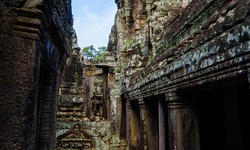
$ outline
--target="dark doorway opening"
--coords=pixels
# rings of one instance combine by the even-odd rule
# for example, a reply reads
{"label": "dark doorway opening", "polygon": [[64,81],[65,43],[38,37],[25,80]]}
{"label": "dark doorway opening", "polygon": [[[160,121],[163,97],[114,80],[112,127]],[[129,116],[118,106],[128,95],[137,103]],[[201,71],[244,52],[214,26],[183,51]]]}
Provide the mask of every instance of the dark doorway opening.
{"label": "dark doorway opening", "polygon": [[36,145],[36,149],[39,149],[41,146],[41,131],[42,125],[41,127],[42,121],[42,112],[44,100],[45,93],[46,83],[48,76],[49,68],[46,64],[45,62],[41,61],[40,69],[39,74],[38,88],[37,95],[37,128]]}
{"label": "dark doorway opening", "polygon": [[120,137],[122,139],[126,139],[126,131],[127,133],[126,128],[127,128],[126,123],[127,121],[126,116],[127,118],[126,113],[126,100],[124,95],[122,95],[121,98],[122,103],[121,110],[121,122]]}
{"label": "dark doorway opening", "polygon": [[147,139],[147,144],[149,149],[159,149],[159,125],[158,102],[158,98],[157,96],[155,97],[150,97],[145,99],[146,109],[147,110],[145,114],[145,124]]}
{"label": "dark doorway opening", "polygon": [[247,101],[250,96],[250,93],[248,88],[248,84],[240,84],[242,85],[228,86],[222,87],[210,90],[203,91],[195,94],[196,96],[196,102],[198,110],[199,118],[200,140],[200,144],[201,150],[209,150],[213,149],[224,150],[249,150],[250,148],[248,143],[249,139],[249,125],[249,116],[246,114],[249,114],[249,109],[247,109]]}
{"label": "dark doorway opening", "polygon": [[140,110],[139,106],[138,101],[130,101],[129,112],[129,126],[130,128],[129,135],[130,133],[129,138],[130,141],[128,142],[130,143],[129,145],[129,149],[134,150],[139,150],[140,148]]}

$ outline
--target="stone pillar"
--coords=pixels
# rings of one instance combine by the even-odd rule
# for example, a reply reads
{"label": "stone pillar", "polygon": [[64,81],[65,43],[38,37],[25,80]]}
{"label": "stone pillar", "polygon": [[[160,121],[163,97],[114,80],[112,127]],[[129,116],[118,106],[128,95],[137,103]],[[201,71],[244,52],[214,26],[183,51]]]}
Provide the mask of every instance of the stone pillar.
{"label": "stone pillar", "polygon": [[159,128],[158,120],[157,115],[158,117],[158,101],[153,98],[154,99],[143,100],[145,99],[139,99],[138,104],[139,102],[140,112],[140,140],[141,138],[140,145],[140,149],[143,150],[154,150],[159,149],[159,133],[158,126]]}
{"label": "stone pillar", "polygon": [[137,105],[136,100],[134,103],[134,101],[132,102],[128,100],[127,103],[127,107],[128,111],[127,116],[127,133],[128,145],[129,149],[140,149],[140,113],[138,103]]}
{"label": "stone pillar", "polygon": [[[119,136],[120,132],[119,132],[121,128],[121,121],[122,117],[121,119],[122,111],[121,113],[122,107],[122,102],[121,97],[116,96],[112,95],[111,97],[110,95],[110,100],[108,99],[111,103],[110,108],[111,109],[110,114],[107,115],[110,116],[111,120],[110,118],[111,128],[111,132],[114,136],[115,135]],[[109,90],[113,92],[115,91],[111,90]]]}
{"label": "stone pillar", "polygon": [[142,150],[146,150],[148,148],[147,145],[147,140],[148,140],[146,135],[147,134],[145,133],[150,131],[146,131],[146,122],[145,118],[146,120],[147,109],[146,111],[147,107],[144,100],[142,98],[138,100],[139,105],[140,109],[140,140],[141,138],[140,145],[140,149]]}
{"label": "stone pillar", "polygon": [[164,105],[164,101],[160,99],[158,101],[158,114],[159,130],[159,150],[165,150],[165,146],[166,148],[165,144],[166,140],[165,139],[165,116]]}
{"label": "stone pillar", "polygon": [[[29,29],[36,31],[37,24],[34,24],[40,20],[34,18],[29,18],[30,27],[22,31],[21,33],[17,31],[19,29],[22,24],[23,14],[23,10],[30,16],[36,16],[40,18],[39,11],[35,9],[31,11],[29,10],[17,9],[13,7],[3,6],[1,0],[0,5],[0,42],[0,71],[1,69],[0,78],[0,149],[30,150],[35,149],[36,136],[37,106],[36,98],[38,85],[40,58],[37,49],[37,40],[35,35]],[[19,28],[15,26],[18,18],[19,20]]]}
{"label": "stone pillar", "polygon": [[[14,0],[12,1],[0,1],[0,85],[0,145],[1,149],[29,150],[40,149],[54,149],[55,131],[54,119],[55,115],[56,84],[58,67],[62,58],[69,55],[68,47],[72,44],[69,41],[71,35],[70,31],[72,24],[70,0],[61,3],[65,3],[65,7],[60,7],[58,3],[52,3],[45,1],[37,10],[38,1],[32,1]],[[41,74],[42,70],[47,73]],[[60,12],[57,8],[64,10]],[[66,22],[61,20],[67,18]],[[44,70],[42,64],[46,66]],[[46,13],[42,11],[46,9]],[[46,77],[50,74],[49,78]]]}
{"label": "stone pillar", "polygon": [[130,118],[130,110],[129,112],[130,103],[129,99],[126,99],[126,115],[127,113],[126,118],[126,138],[128,146],[129,148],[130,138],[130,130],[129,132],[130,129],[130,125],[129,127],[130,123],[130,120],[129,122]]}
{"label": "stone pillar", "polygon": [[121,113],[122,107],[122,101],[121,97],[117,97],[116,100],[117,107],[113,109],[116,109],[116,115],[113,111],[112,114],[112,115],[111,119],[112,117],[112,123],[113,121],[115,125],[115,129],[112,131],[116,134],[119,134],[119,132],[121,129],[121,123],[122,111]]}
{"label": "stone pillar", "polygon": [[36,93],[38,76],[34,75],[33,72],[38,72],[33,63],[35,56],[33,52],[35,48],[35,44],[30,40],[26,40],[22,38],[5,34],[7,35],[0,35],[0,41],[6,43],[10,43],[5,45],[0,44],[0,55],[5,55],[5,59],[0,59],[0,71],[1,69],[0,78],[0,133],[0,149],[33,149],[35,148],[36,119]]}
{"label": "stone pillar", "polygon": [[169,150],[198,150],[200,149],[199,140],[199,125],[198,120],[195,113],[194,112],[191,104],[183,101],[179,101],[182,100],[175,94],[177,93],[170,93],[166,94],[166,100],[168,103],[168,117],[169,137]]}
{"label": "stone pillar", "polygon": [[103,117],[109,121],[111,120],[111,112],[110,105],[111,107],[110,103],[111,104],[110,100],[110,96],[109,91],[110,93],[109,86],[109,79],[108,81],[109,77],[108,79],[109,75],[108,77],[109,71],[108,73],[108,68],[103,68]]}
{"label": "stone pillar", "polygon": [[[91,118],[92,112],[92,100],[94,88],[94,83],[95,67],[93,66],[85,66],[85,71],[84,71],[86,76],[85,79],[85,99],[86,101],[84,103],[84,107],[83,105],[84,109],[83,110],[85,111],[88,118]],[[101,114],[100,114],[101,116],[103,115]]]}

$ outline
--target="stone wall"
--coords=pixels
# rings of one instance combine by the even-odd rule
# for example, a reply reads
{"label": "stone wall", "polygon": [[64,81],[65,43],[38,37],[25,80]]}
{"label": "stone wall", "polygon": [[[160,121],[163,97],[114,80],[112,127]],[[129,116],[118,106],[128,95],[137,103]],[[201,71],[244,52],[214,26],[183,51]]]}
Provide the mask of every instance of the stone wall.
{"label": "stone wall", "polygon": [[[122,132],[126,132],[126,138],[129,149],[202,149],[208,147],[214,149],[205,143],[213,142],[208,139],[217,138],[220,149],[229,149],[233,147],[237,149],[245,148],[249,147],[247,142],[239,142],[229,135],[231,133],[244,141],[248,137],[244,134],[237,134],[233,131],[243,130],[247,130],[244,126],[248,125],[243,118],[240,122],[236,118],[242,118],[246,117],[244,113],[240,113],[238,109],[245,108],[242,102],[247,99],[237,94],[241,93],[249,99],[249,5],[249,1],[229,0],[211,0],[207,1],[199,0],[116,0],[118,10],[116,15],[115,24],[112,29],[109,48],[113,50],[121,69],[120,75],[121,81],[120,85],[121,89],[122,104],[126,106],[121,113],[126,124],[121,126]],[[214,137],[207,133],[214,133],[214,131],[220,132],[222,138]],[[227,112],[223,113],[218,110],[227,110],[230,108],[236,117],[231,117],[232,113]],[[228,120],[213,126],[212,117],[217,123],[220,120]],[[210,111],[220,114],[220,118],[217,116],[209,116]],[[226,91],[232,91],[233,88],[235,93],[227,93],[235,99],[227,97]],[[156,125],[159,128],[158,133],[151,132]],[[223,134],[220,131],[221,126],[225,126],[226,130]],[[209,102],[217,104],[210,108]],[[211,128],[205,128],[206,124],[211,125]],[[155,144],[152,140],[157,140],[158,144]],[[160,139],[154,139],[156,135]],[[233,127],[228,124],[235,124]],[[242,127],[237,124],[244,124]],[[239,92],[239,87],[243,91]],[[157,120],[153,121],[156,116]]]}
{"label": "stone wall", "polygon": [[[226,1],[206,2],[196,1],[188,5],[187,9],[178,9],[179,15],[171,20],[166,20],[162,23],[163,29],[160,38],[157,43],[151,42],[156,55],[152,62],[145,67],[145,69],[139,72],[131,74],[129,80],[125,81],[128,91],[138,91],[135,89],[140,89],[140,92],[145,96],[150,95],[155,93],[159,94],[168,92],[177,88],[183,88],[192,84],[201,84],[209,80],[203,78],[209,73],[218,72],[210,75],[215,77],[210,79],[210,81],[225,78],[230,71],[223,67],[228,65],[232,66],[230,70],[234,70],[233,68],[240,68],[237,74],[235,71],[230,72],[230,76],[235,76],[248,71],[245,69],[240,69],[241,68],[247,68],[247,56],[241,57],[242,54],[247,54],[248,29],[248,9],[243,6],[248,5],[248,2],[240,2],[236,1],[224,2]],[[133,54],[132,57],[128,57],[128,63],[133,63],[127,66],[127,70],[129,69],[136,60],[136,55],[139,57],[143,57],[146,55]],[[137,97],[135,92],[129,92],[136,97],[132,99]],[[166,89],[159,86],[159,81]],[[126,71],[125,75],[130,75]],[[140,65],[144,63],[136,63]],[[238,66],[239,63],[243,65]]]}
{"label": "stone wall", "polygon": [[71,50],[72,22],[71,5],[70,0],[64,2],[57,0],[42,1],[38,0],[33,1],[25,0],[5,0],[0,2],[0,71],[0,97],[1,101],[0,116],[0,145],[1,149],[54,149],[55,145],[55,103],[57,98],[59,77],[65,62]]}
{"label": "stone wall", "polygon": [[76,34],[73,43],[72,52],[66,62],[65,69],[62,75],[57,106],[57,124],[56,137],[57,145],[56,149],[60,150],[67,149],[90,149],[94,150],[105,149],[125,149],[126,147],[125,143],[122,143],[119,136],[121,118],[120,117],[120,109],[121,105],[120,102],[119,81],[115,74],[115,70],[118,69],[114,56],[108,51],[105,52],[103,58],[95,60],[88,59],[83,57],[77,44]]}

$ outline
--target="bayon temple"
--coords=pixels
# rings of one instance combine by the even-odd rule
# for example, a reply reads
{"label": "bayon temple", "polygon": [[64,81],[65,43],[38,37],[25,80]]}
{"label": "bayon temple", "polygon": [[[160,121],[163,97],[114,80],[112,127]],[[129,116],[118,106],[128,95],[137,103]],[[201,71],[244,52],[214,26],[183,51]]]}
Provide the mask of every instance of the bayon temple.
{"label": "bayon temple", "polygon": [[71,0],[0,0],[0,150],[7,150],[250,150],[249,138],[250,130],[248,102],[250,95],[250,0],[115,0],[117,7],[114,24],[110,30],[109,40],[104,56],[100,59],[85,59],[77,42],[77,34],[73,27],[73,20]]}

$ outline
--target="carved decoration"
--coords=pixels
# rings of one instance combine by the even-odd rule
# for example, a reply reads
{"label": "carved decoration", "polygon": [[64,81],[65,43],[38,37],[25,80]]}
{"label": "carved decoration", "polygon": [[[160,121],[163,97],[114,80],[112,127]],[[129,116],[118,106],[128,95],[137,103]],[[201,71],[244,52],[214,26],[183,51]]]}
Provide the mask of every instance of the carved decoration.
{"label": "carved decoration", "polygon": [[1,11],[2,11],[1,13],[2,17],[0,17],[1,24],[0,29],[1,32],[12,32],[14,28],[15,21],[17,16],[17,12],[16,11],[12,9],[6,8],[3,7],[3,10],[0,10]]}
{"label": "carved decoration", "polygon": [[58,149],[70,148],[77,149],[87,149],[91,148],[92,143],[90,134],[87,132],[84,126],[84,124],[75,124],[72,128],[57,137]]}

